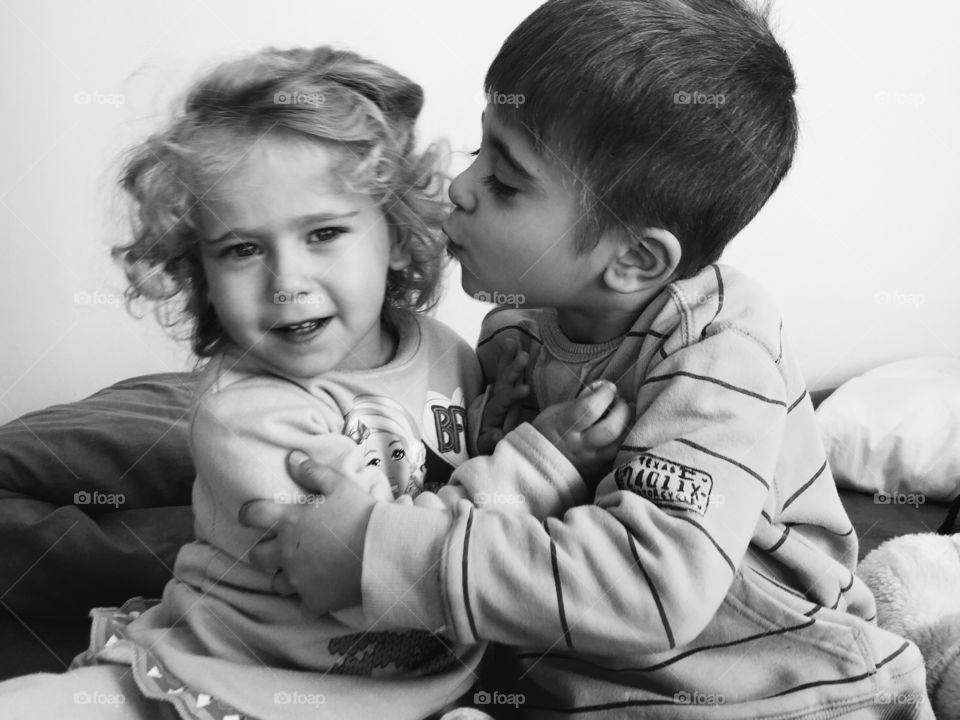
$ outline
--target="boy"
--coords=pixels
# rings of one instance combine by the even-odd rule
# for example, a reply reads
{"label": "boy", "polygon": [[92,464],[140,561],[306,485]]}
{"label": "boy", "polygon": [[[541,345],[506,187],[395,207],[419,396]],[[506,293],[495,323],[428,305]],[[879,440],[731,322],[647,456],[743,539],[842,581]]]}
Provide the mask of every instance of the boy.
{"label": "boy", "polygon": [[246,521],[278,533],[253,554],[265,568],[282,567],[275,584],[317,612],[362,603],[368,616],[399,627],[425,627],[465,642],[492,640],[519,648],[526,716],[722,718],[932,717],[924,689],[924,664],[915,646],[875,626],[873,597],[854,573],[858,540],[837,496],[799,369],[781,335],[781,319],[767,296],[742,274],[714,264],[726,243],[754,217],[789,170],[797,138],[793,69],[765,20],[736,0],[551,0],[520,24],[503,45],[484,80],[488,97],[524,97],[524,104],[488,104],[478,158],[450,187],[455,208],[445,226],[468,292],[514,293],[531,309],[496,309],[486,318],[477,351],[489,379],[517,343],[528,354],[521,422],[603,378],[633,405],[630,429],[591,503],[546,520],[462,503],[451,512],[374,503],[335,472],[291,459],[291,472],[309,487],[334,497],[331,509],[251,503]]}

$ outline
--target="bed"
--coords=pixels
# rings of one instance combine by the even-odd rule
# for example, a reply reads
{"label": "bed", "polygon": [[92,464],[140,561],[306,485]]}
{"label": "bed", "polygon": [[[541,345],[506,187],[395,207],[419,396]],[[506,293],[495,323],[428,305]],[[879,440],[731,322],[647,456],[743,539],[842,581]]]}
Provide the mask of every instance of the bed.
{"label": "bed", "polygon": [[[197,377],[190,373],[168,373],[125,380],[80,401],[39,410],[0,427],[0,625],[0,679],[31,672],[64,670],[88,641],[87,608],[119,604],[134,596],[159,597],[179,546],[192,538],[190,496],[193,474],[187,443],[188,412]],[[859,536],[861,558],[887,539],[911,533],[934,532],[945,522],[960,474],[960,469],[942,461],[943,449],[926,439],[928,452],[938,456],[939,487],[911,493],[902,468],[887,455],[880,459],[881,472],[857,473],[881,452],[891,455],[918,441],[905,436],[906,405],[918,406],[926,418],[929,398],[913,384],[896,391],[896,383],[883,373],[875,383],[846,383],[839,389],[810,393],[829,434],[826,438],[842,501]],[[869,404],[879,401],[898,427],[897,436],[880,449],[876,437],[890,429],[863,429],[884,414]],[[956,390],[955,406],[960,406],[960,363],[954,360],[947,375],[958,387],[929,384],[923,391],[939,399]],[[960,450],[955,434],[960,428],[960,409],[950,408],[956,415],[936,416],[937,423],[953,423],[938,441]]]}

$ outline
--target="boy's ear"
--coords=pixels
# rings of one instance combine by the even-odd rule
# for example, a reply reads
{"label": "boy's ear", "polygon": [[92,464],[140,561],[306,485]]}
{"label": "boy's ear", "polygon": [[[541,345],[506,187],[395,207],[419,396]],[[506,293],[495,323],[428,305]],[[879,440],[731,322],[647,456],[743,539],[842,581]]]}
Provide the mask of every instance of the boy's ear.
{"label": "boy's ear", "polygon": [[615,292],[627,294],[667,284],[674,279],[674,273],[680,262],[682,251],[680,243],[672,233],[662,228],[644,228],[639,234],[623,235],[617,240],[617,249],[604,271],[603,278],[606,285]]}
{"label": "boy's ear", "polygon": [[395,228],[391,228],[391,243],[389,261],[389,268],[393,270],[400,270],[409,266],[412,261],[412,256],[408,248],[407,243],[402,240]]}

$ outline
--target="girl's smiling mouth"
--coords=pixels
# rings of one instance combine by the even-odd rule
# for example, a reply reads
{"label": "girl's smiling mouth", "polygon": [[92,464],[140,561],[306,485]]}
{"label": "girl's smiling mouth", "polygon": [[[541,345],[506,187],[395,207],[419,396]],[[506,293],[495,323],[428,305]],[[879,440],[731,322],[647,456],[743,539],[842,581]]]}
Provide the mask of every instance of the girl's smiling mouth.
{"label": "girl's smiling mouth", "polygon": [[324,318],[320,318],[302,321],[294,324],[271,327],[271,332],[276,333],[286,340],[294,342],[305,342],[314,338],[329,322],[332,318],[332,315]]}

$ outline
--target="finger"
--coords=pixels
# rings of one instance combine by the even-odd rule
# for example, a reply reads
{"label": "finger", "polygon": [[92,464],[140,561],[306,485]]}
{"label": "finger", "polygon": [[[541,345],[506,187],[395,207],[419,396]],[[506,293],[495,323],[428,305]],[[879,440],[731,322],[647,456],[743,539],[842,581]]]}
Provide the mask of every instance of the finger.
{"label": "finger", "polygon": [[498,373],[498,378],[509,384],[514,384],[520,379],[529,360],[529,353],[525,351],[519,351],[509,364]]}
{"label": "finger", "polygon": [[271,530],[286,518],[291,507],[268,500],[250,500],[241,507],[239,513],[239,522],[241,526],[258,529],[266,532]]}
{"label": "finger", "polygon": [[589,444],[596,446],[602,446],[621,441],[629,430],[630,414],[629,406],[621,399],[617,397],[605,413],[598,419],[596,423],[582,433],[582,438]]}
{"label": "finger", "polygon": [[418,495],[414,501],[414,504],[419,507],[435,509],[446,509],[446,507],[441,499],[436,494],[426,491]]}
{"label": "finger", "polygon": [[572,430],[584,430],[595,424],[610,407],[616,398],[616,387],[612,382],[600,380],[586,387],[583,392],[570,406],[566,412],[566,419]]}
{"label": "finger", "polygon": [[502,432],[495,430],[487,430],[481,432],[477,440],[477,450],[480,455],[488,455],[492,453],[496,444],[502,437]]}
{"label": "finger", "polygon": [[514,360],[519,350],[519,345],[515,338],[508,336],[503,339],[501,346],[501,351],[498,356],[497,371],[498,376],[502,375],[505,370]]}
{"label": "finger", "polygon": [[272,588],[275,593],[282,595],[292,595],[296,594],[296,590],[290,581],[285,571],[279,570],[273,577],[272,584]]}
{"label": "finger", "polygon": [[257,568],[269,572],[273,572],[280,568],[282,564],[282,554],[281,545],[279,541],[275,539],[262,541],[252,548],[249,553],[249,560],[252,565]]}
{"label": "finger", "polygon": [[292,450],[287,457],[287,469],[293,479],[304,488],[318,491],[322,494],[329,494],[345,476],[338,469],[324,465],[319,465],[308,455],[300,450]]}
{"label": "finger", "polygon": [[530,394],[531,390],[530,386],[526,384],[522,384],[515,386],[511,392],[511,399],[512,403],[525,399]]}

